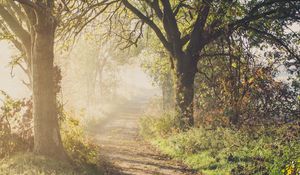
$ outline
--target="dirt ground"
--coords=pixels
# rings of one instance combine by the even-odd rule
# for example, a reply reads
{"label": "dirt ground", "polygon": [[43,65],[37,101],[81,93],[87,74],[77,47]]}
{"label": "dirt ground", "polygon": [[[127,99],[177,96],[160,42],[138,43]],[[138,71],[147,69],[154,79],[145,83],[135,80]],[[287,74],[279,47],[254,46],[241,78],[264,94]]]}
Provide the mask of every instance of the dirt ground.
{"label": "dirt ground", "polygon": [[197,174],[179,162],[169,159],[168,157],[161,154],[153,147],[140,138],[138,130],[138,125],[139,117],[142,116],[144,103],[130,102],[119,107],[117,111],[111,113],[108,118],[95,126],[94,131],[94,136],[97,142],[101,147],[101,156],[105,157],[105,160],[108,161],[111,166],[106,170],[108,175],[152,175],[186,175]]}

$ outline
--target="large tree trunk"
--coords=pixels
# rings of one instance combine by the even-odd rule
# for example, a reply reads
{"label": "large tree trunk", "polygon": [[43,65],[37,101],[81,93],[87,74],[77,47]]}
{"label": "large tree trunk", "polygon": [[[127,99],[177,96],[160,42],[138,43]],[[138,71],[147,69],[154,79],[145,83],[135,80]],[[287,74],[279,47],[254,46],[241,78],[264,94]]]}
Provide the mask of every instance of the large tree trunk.
{"label": "large tree trunk", "polygon": [[193,62],[191,57],[185,56],[183,58],[177,59],[179,60],[177,63],[176,70],[175,75],[176,73],[175,86],[176,102],[175,107],[178,114],[179,124],[181,129],[186,129],[193,126],[194,124],[193,110],[194,88],[194,82],[196,71],[196,63]]}
{"label": "large tree trunk", "polygon": [[162,84],[162,92],[163,110],[165,111],[169,111],[173,109],[174,109],[174,81],[172,76],[172,72],[171,71],[167,74],[166,79]]}
{"label": "large tree trunk", "polygon": [[35,30],[35,36],[33,40],[34,44],[33,45],[32,71],[33,85],[33,98],[34,106],[33,104],[34,126],[34,151],[36,154],[43,155],[63,160],[67,160],[67,156],[63,148],[61,139],[59,126],[56,100],[56,96],[54,82],[54,67],[53,63],[54,57],[54,41],[55,23],[51,17],[44,12],[40,10],[37,14],[38,22],[34,28]]}

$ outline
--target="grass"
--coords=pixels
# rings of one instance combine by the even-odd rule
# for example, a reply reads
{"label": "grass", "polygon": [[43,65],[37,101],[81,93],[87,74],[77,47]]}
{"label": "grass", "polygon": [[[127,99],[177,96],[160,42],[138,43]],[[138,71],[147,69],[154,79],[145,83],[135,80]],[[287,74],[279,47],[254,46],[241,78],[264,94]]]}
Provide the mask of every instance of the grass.
{"label": "grass", "polygon": [[15,155],[8,157],[5,158],[0,161],[0,169],[1,175],[84,175],[101,174],[100,172],[96,172],[90,171],[88,167],[79,169],[74,167],[69,164],[55,160],[54,160],[40,156],[37,156],[31,153],[19,153]]}
{"label": "grass", "polygon": [[202,173],[208,175],[224,175],[228,174],[239,175],[250,175],[254,174],[261,175],[287,175],[285,174],[293,175],[300,170],[300,143],[299,141],[300,135],[298,131],[300,126],[297,123],[280,126],[264,128],[257,128],[253,131],[241,130],[231,129],[233,128],[218,127],[214,128],[204,127],[193,128],[185,132],[181,132],[173,128],[169,128],[174,121],[170,115],[166,115],[161,118],[146,117],[141,120],[141,133],[145,139],[149,141],[163,152],[173,158],[181,161],[193,169],[197,170]]}

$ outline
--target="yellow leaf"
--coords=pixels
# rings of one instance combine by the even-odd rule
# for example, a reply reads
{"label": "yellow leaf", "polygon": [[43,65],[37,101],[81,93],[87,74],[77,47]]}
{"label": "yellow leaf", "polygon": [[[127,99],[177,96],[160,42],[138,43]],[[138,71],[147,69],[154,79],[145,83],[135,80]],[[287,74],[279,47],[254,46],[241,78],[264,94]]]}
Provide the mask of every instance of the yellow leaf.
{"label": "yellow leaf", "polygon": [[230,65],[234,68],[237,68],[237,63],[232,63],[232,65]]}

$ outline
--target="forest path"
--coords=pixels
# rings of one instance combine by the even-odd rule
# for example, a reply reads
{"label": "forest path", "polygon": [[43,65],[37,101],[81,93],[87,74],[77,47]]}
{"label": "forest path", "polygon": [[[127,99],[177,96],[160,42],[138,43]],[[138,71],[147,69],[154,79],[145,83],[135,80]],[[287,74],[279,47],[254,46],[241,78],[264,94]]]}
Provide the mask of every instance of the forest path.
{"label": "forest path", "polygon": [[165,156],[162,155],[150,145],[142,140],[138,133],[138,124],[139,118],[143,113],[143,109],[146,103],[146,100],[135,100],[123,105],[116,111],[109,115],[109,118],[99,124],[93,129],[95,134],[94,136],[101,147],[101,155],[105,157],[113,166],[114,168],[107,169],[107,174],[110,175],[189,175],[194,173],[178,162],[169,159]]}

